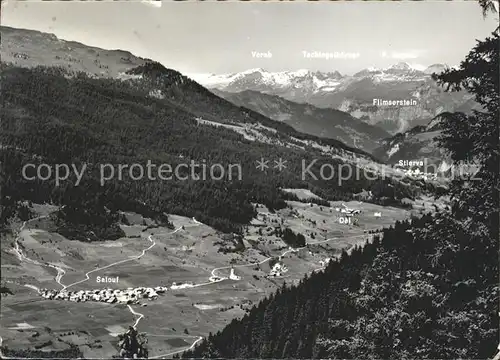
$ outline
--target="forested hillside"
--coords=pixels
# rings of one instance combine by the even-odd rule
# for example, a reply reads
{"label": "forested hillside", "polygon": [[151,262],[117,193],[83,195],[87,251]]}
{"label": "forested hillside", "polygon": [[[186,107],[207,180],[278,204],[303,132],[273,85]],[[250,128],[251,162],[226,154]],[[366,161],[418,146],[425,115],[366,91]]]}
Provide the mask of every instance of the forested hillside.
{"label": "forested hillside", "polygon": [[237,93],[231,93],[213,89],[212,90],[215,94],[239,106],[244,106],[275,120],[280,121],[291,126],[298,131],[308,134],[327,138],[336,139],[359,148],[370,152],[379,146],[380,141],[390,136],[389,133],[378,127],[370,125],[344,112],[331,108],[326,109],[318,108],[312,105],[295,103],[275,95],[264,94],[256,91],[248,90]]}
{"label": "forested hillside", "polygon": [[[127,81],[91,78],[83,73],[73,74],[59,68],[20,68],[2,63],[2,96],[0,144],[4,180],[2,221],[13,214],[14,208],[23,200],[41,203],[47,202],[66,206],[59,214],[59,229],[69,237],[83,239],[116,238],[121,235],[116,225],[118,210],[134,211],[167,223],[164,213],[173,213],[193,217],[223,231],[239,232],[242,224],[248,223],[256,213],[251,202],[266,204],[270,209],[282,208],[292,195],[282,193],[279,188],[308,188],[323,198],[347,200],[363,189],[373,189],[375,200],[398,204],[401,198],[415,196],[417,189],[387,179],[368,180],[363,171],[339,184],[337,172],[332,179],[302,179],[302,161],[308,164],[317,159],[311,170],[317,174],[324,163],[336,168],[344,162],[324,155],[318,150],[279,145],[279,140],[295,138],[310,139],[344,149],[349,149],[334,140],[325,140],[298,133],[289,126],[266,118],[249,110],[239,108],[217,97],[195,83],[184,83],[185,78],[178,73],[154,64],[139,67],[135,72],[144,78]],[[211,180],[196,181],[185,168],[181,173],[190,179],[151,180],[146,176],[141,180],[133,180],[126,170],[121,179],[117,175],[100,186],[99,165],[139,164],[145,167],[148,161],[155,165],[168,164],[172,167],[192,162],[223,165],[240,164],[242,179],[235,173],[233,179]],[[259,124],[277,128],[273,136],[277,144],[246,140],[242,135],[227,128],[201,125],[194,118],[198,116]],[[23,165],[30,164],[67,164],[80,170],[87,165],[85,175],[77,186],[75,175],[57,185],[54,181],[26,180],[22,178]],[[287,168],[281,172],[270,170],[263,172],[256,170],[256,162],[262,157],[276,160],[281,157],[287,161]],[[152,91],[160,89],[161,97],[149,95]],[[28,176],[35,176],[33,167],[27,171]]]}
{"label": "forested hillside", "polygon": [[456,237],[461,225],[444,216],[432,217],[428,215],[411,223],[399,223],[392,229],[384,230],[382,241],[377,240],[361,249],[357,249],[349,256],[344,253],[339,261],[331,262],[324,272],[313,274],[294,287],[285,287],[262,302],[240,321],[235,320],[218,334],[211,336],[194,350],[183,354],[185,358],[201,357],[220,358],[385,358],[486,358],[492,355],[498,342],[498,275],[497,256],[492,243],[486,248],[482,237]]}
{"label": "forested hillside", "polygon": [[210,336],[191,351],[184,353],[182,357],[239,358],[345,358],[360,359],[461,358],[490,358],[497,352],[498,338],[499,271],[498,267],[499,231],[499,37],[497,32],[483,41],[479,41],[458,69],[447,70],[433,78],[450,91],[464,89],[475,95],[475,99],[486,110],[468,115],[457,113],[441,114],[443,130],[439,142],[455,162],[467,161],[476,163],[480,169],[475,179],[465,175],[453,180],[449,193],[453,200],[451,209],[433,216],[427,215],[410,223],[399,223],[393,228],[385,230],[382,238],[330,264],[326,270],[302,281],[298,286],[287,287],[263,301],[240,320],[235,320],[220,332]]}

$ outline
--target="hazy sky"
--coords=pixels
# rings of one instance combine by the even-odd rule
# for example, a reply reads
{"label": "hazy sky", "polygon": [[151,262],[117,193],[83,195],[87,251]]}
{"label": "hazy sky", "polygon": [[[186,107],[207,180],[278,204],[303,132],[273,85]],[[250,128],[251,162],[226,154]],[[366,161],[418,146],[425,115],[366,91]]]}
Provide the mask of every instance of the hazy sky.
{"label": "hazy sky", "polygon": [[[50,32],[63,39],[72,40],[103,48],[128,50],[136,55],[153,59],[184,73],[231,73],[253,68],[263,68],[269,71],[279,71],[305,69],[327,71],[338,70],[343,73],[353,73],[369,66],[386,67],[401,61],[428,66],[435,63],[459,64],[478,39],[483,39],[495,29],[496,18],[483,19],[479,5],[475,1],[371,2],[312,2],[307,3],[219,2],[163,2],[161,8],[142,2],[16,2],[9,0],[2,8],[1,21],[2,25]],[[358,53],[358,59],[310,59],[304,57],[303,51]],[[272,58],[252,58],[252,51],[271,52]]]}

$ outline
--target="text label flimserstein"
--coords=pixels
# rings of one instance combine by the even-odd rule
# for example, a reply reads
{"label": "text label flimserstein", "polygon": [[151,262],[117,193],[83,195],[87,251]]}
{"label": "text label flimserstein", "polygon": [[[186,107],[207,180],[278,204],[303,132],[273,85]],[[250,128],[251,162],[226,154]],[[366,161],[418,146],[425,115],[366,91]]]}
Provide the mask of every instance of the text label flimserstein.
{"label": "text label flimserstein", "polygon": [[391,100],[373,99],[373,105],[380,106],[416,106],[418,102],[414,99],[395,100]]}

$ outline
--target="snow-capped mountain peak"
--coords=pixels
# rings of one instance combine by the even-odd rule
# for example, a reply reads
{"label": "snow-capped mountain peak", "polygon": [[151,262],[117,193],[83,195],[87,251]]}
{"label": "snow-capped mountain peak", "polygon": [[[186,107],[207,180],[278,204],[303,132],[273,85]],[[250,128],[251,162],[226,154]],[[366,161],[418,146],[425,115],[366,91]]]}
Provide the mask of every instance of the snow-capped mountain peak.
{"label": "snow-capped mountain peak", "polygon": [[[334,91],[342,81],[350,77],[345,77],[337,71],[328,72],[314,71],[303,69],[292,71],[270,72],[262,68],[254,68],[235,73],[218,75],[212,74],[191,74],[189,77],[207,87],[222,90],[229,86],[239,91],[249,89],[260,91],[259,87],[264,84],[267,86],[271,85],[280,88],[284,88],[289,87],[294,89],[301,88],[305,88],[313,92],[321,90],[326,91]],[[437,64],[427,68],[421,65],[401,62],[384,69],[372,67],[367,68],[353,75],[354,78],[373,77],[375,81],[397,81],[400,77],[425,75]]]}
{"label": "snow-capped mountain peak", "polygon": [[266,93],[266,88],[271,88],[275,91],[280,89],[284,91],[295,89],[300,89],[307,92],[312,93],[320,90],[325,91],[333,91],[339,84],[343,76],[337,71],[329,73],[301,69],[293,71],[269,72],[261,68],[256,68],[243,71],[238,73],[217,75],[213,74],[193,74],[187,75],[192,79],[207,87],[222,90],[229,88],[234,92],[249,90],[260,91]]}
{"label": "snow-capped mountain peak", "polygon": [[409,63],[404,62],[400,62],[398,63],[393,65],[388,68],[390,71],[390,69],[399,70],[412,70],[412,68]]}
{"label": "snow-capped mountain peak", "polygon": [[423,72],[426,68],[427,67],[419,64],[412,64],[405,62],[400,62],[398,63],[393,65],[383,70],[386,72],[391,73],[406,73]]}
{"label": "snow-capped mountain peak", "polygon": [[304,69],[299,69],[299,70],[291,72],[288,73],[292,76],[302,77],[307,75],[310,74],[310,70]]}
{"label": "snow-capped mountain peak", "polygon": [[427,74],[438,73],[439,73],[445,70],[445,69],[449,67],[445,64],[433,64],[426,68],[423,72]]}
{"label": "snow-capped mountain peak", "polygon": [[262,68],[252,68],[254,69],[249,69],[239,73],[233,74],[236,75],[244,75],[258,73],[267,73],[267,71]]}
{"label": "snow-capped mountain peak", "polygon": [[327,74],[334,78],[342,78],[343,76],[339,71],[334,71],[333,73],[329,73]]}
{"label": "snow-capped mountain peak", "polygon": [[283,89],[288,87],[292,89],[305,88],[313,92],[320,91],[333,91],[342,83],[348,81],[348,79],[371,78],[376,82],[417,80],[421,80],[435,72],[438,73],[449,67],[447,64],[434,64],[428,67],[418,64],[412,64],[405,62],[400,62],[386,68],[369,67],[356,73],[351,76],[344,76],[337,71],[328,72],[314,71],[303,69],[292,71],[271,72],[261,68],[254,68],[235,73],[227,74],[191,74],[187,76],[209,88],[215,88],[220,90],[224,90],[228,87],[232,88],[232,91],[241,91],[249,89],[267,92],[260,89],[260,85],[275,86],[279,89]]}

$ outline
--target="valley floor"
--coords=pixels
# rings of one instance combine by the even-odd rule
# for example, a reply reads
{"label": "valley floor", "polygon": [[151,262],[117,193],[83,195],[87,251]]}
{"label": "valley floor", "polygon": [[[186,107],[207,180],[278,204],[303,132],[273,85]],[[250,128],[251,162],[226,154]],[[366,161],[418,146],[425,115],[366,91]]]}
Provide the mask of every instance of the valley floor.
{"label": "valley floor", "polygon": [[[305,274],[322,269],[330,259],[355,246],[363,244],[373,236],[368,231],[381,229],[424,209],[431,211],[431,199],[414,204],[415,210],[410,211],[358,202],[345,203],[349,207],[362,210],[357,225],[339,224],[339,214],[335,209],[341,204],[332,202],[332,208],[298,202],[289,202],[290,207],[271,214],[265,207],[258,207],[259,214],[245,232],[242,242],[244,247],[231,236],[221,234],[196,220],[173,215],[169,216],[176,229],[156,228],[146,230],[141,215],[127,214],[130,224],[121,226],[128,237],[112,241],[85,243],[70,241],[55,233],[48,231],[50,224],[46,215],[56,209],[46,206],[36,206],[38,217],[18,226],[19,236],[1,242],[2,283],[12,291],[13,295],[2,296],[0,341],[11,349],[24,349],[57,350],[69,348],[69,344],[77,344],[86,357],[108,357],[117,354],[117,335],[132,326],[147,334],[150,357],[169,357],[193,346],[204,337],[221,329],[233,319],[241,317],[254,305],[286,283],[291,284],[298,282]],[[150,299],[144,298],[132,303],[120,302],[111,304],[97,301],[71,301],[46,299],[39,293],[41,289],[65,290],[69,292],[126,289],[163,287],[168,290]],[[307,246],[295,250],[272,234],[272,229],[279,224],[305,236]],[[117,282],[104,283],[96,281],[100,277],[118,278]],[[275,276],[270,275],[277,263],[282,266]],[[381,217],[375,217],[374,212],[381,212]]]}

